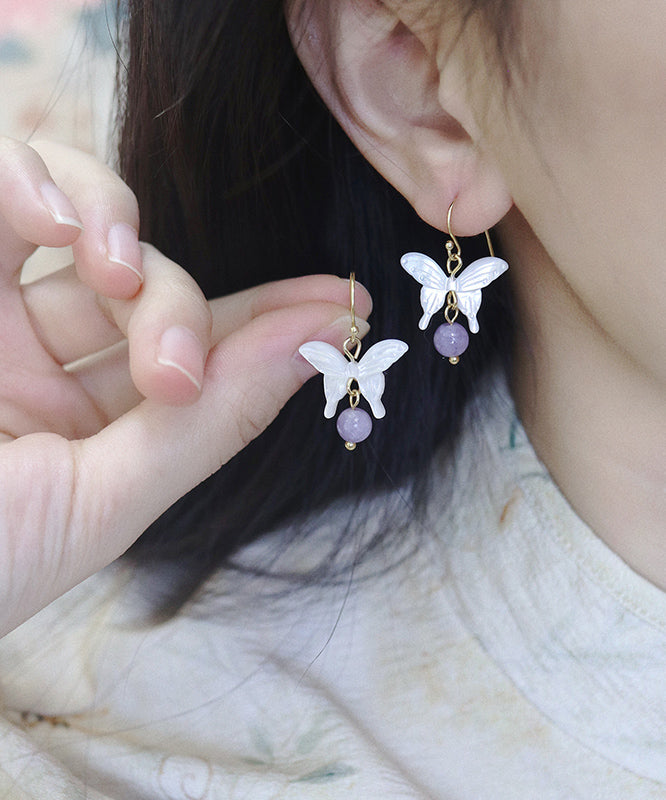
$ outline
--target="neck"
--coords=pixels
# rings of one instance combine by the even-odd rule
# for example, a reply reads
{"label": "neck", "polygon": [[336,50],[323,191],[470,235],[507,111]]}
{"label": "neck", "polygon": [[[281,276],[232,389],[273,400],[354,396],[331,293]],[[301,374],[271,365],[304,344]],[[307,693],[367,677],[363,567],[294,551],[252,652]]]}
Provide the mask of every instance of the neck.
{"label": "neck", "polygon": [[[590,528],[636,571],[666,590],[666,388],[634,361],[617,342],[612,340],[586,311],[520,215],[514,212],[505,224],[506,250],[514,279],[518,320],[513,390],[519,414],[537,453],[574,509]],[[622,298],[619,288],[618,309],[621,314]]]}

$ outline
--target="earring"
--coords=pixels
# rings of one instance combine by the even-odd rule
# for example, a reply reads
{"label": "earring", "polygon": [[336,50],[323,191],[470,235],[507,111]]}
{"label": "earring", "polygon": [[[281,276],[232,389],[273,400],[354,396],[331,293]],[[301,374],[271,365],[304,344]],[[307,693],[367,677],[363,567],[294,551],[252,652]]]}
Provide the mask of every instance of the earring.
{"label": "earring", "polygon": [[420,300],[424,314],[419,323],[419,329],[426,330],[432,316],[446,304],[444,313],[446,321],[436,329],[433,339],[435,349],[453,364],[458,364],[460,355],[468,348],[469,335],[463,326],[456,321],[460,310],[467,318],[470,332],[477,333],[479,329],[477,318],[482,298],[482,290],[509,268],[507,262],[495,256],[489,233],[485,230],[490,256],[476,260],[461,272],[463,265],[460,245],[452,230],[451,221],[453,201],[447,212],[447,227],[450,237],[445,246],[447,251],[446,274],[436,262],[422,253],[410,252],[401,257],[401,266],[422,285]]}
{"label": "earring", "polygon": [[383,418],[386,412],[381,400],[385,385],[383,372],[400,358],[408,349],[408,344],[396,339],[390,339],[379,342],[370,347],[365,355],[359,360],[362,344],[358,336],[359,330],[356,325],[354,298],[355,292],[355,274],[351,272],[349,281],[350,289],[350,334],[343,344],[343,354],[327,342],[315,341],[304,343],[299,349],[300,354],[316,369],[324,375],[325,417],[332,418],[335,414],[339,400],[348,394],[350,407],[342,412],[337,421],[337,429],[348,450],[353,450],[370,435],[373,425],[372,419],[366,411],[358,407],[361,397],[365,397],[376,419]]}

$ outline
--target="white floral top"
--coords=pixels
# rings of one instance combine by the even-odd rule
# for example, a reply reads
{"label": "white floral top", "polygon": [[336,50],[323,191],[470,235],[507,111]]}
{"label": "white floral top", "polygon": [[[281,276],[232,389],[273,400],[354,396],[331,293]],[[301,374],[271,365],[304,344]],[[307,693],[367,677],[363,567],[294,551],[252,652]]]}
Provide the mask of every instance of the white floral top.
{"label": "white floral top", "polygon": [[[284,584],[238,576],[218,577],[196,607],[155,628],[141,623],[141,584],[115,567],[77,588],[0,642],[0,680],[4,708],[0,716],[0,797],[107,800],[302,799],[461,800],[625,800],[666,798],[666,596],[633,572],[577,519],[534,455],[502,389],[473,408],[451,480],[450,467],[436,464],[429,520],[407,526],[398,545],[375,556],[337,586],[286,591]],[[319,557],[349,514],[338,508],[302,546],[287,548],[277,566],[303,568]],[[280,535],[251,547],[247,560],[273,557]],[[385,499],[397,521],[410,515],[398,493]],[[356,535],[371,535],[376,515]]]}

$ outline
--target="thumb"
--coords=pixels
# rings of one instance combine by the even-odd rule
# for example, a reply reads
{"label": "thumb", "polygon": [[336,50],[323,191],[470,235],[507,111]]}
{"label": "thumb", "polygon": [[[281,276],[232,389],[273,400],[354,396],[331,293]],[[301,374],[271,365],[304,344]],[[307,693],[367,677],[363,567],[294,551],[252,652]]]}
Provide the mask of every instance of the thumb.
{"label": "thumb", "polygon": [[[229,336],[214,348],[207,362],[202,397],[192,407],[171,407],[145,402],[95,436],[81,443],[83,460],[89,465],[90,494],[105,494],[111,504],[109,517],[99,521],[107,530],[115,528],[119,536],[131,525],[140,533],[176,500],[223,465],[255,438],[273,421],[286,402],[315,371],[298,353],[298,347],[306,340],[322,339],[339,346],[349,333],[349,311],[334,304],[315,302],[265,313]],[[103,473],[115,475],[111,487]],[[312,414],[322,414],[323,400],[322,407],[312,409]]]}
{"label": "thumb", "polygon": [[[31,597],[23,590],[19,622],[122,554],[170,505],[228,461],[271,423],[287,400],[315,371],[297,352],[302,342],[317,338],[339,346],[349,332],[349,311],[338,303],[308,302],[263,313],[226,337],[211,351],[206,366],[202,395],[194,405],[183,407],[162,406],[148,399],[91,438],[69,443],[50,434],[39,434],[43,446],[71,447],[66,459],[70,486],[61,493],[67,495],[66,509],[59,508],[56,514],[45,509],[43,526],[33,526],[21,536],[22,564],[26,566],[25,550],[34,553],[44,549],[46,540],[58,543],[57,569],[45,576],[43,560],[34,556],[30,569],[23,571]],[[357,320],[362,334],[368,330],[367,323]],[[322,414],[322,408],[312,408],[312,414]],[[53,490],[49,492],[50,503],[55,503]],[[22,439],[7,446],[20,446]]]}

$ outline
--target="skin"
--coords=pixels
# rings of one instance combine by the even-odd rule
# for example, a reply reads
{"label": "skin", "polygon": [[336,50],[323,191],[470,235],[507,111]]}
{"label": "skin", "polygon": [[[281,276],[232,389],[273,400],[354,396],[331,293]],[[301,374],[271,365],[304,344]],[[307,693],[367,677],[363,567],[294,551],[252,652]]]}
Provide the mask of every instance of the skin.
{"label": "skin", "polygon": [[460,32],[460,21],[449,3],[340,0],[328,4],[293,3],[287,12],[293,42],[317,89],[362,152],[409,201],[425,220],[445,232],[448,205],[455,200],[452,227],[457,234],[472,236],[496,224],[517,296],[518,327],[513,393],[525,427],[539,455],[580,517],[634,569],[662,588],[666,588],[666,237],[665,54],[666,13],[658,0],[637,5],[629,0],[541,3],[524,0],[514,52],[523,54],[523,66],[513,65],[511,88],[505,88],[505,67],[496,56],[492,36],[477,16]]}
{"label": "skin", "polygon": [[[316,87],[361,151],[430,223],[445,231],[447,208],[455,200],[452,228],[463,237],[497,225],[516,290],[519,333],[513,387],[519,411],[538,453],[580,516],[636,570],[666,589],[664,522],[666,518],[666,308],[664,198],[666,171],[663,134],[666,17],[659,0],[523,2],[523,73],[516,71],[509,95],[487,31],[475,16],[463,30],[450,5],[414,1],[333,0],[310,7],[296,0],[287,9],[294,44]],[[284,403],[314,371],[296,353],[302,342],[319,338],[337,345],[348,333],[347,282],[320,275],[261,287],[208,304],[185,272],[151,248],[133,241],[122,264],[109,258],[107,235],[115,224],[138,228],[136,201],[119,179],[88,156],[46,143],[33,147],[0,139],[0,369],[0,634],[11,629],[63,592],[119,556],[162,511],[231,457],[270,423]],[[25,259],[40,245],[73,248],[75,265],[29,287],[18,282]],[[53,180],[65,195],[59,221],[50,213],[38,189]],[[356,297],[358,322],[370,312],[370,299],[359,286]],[[72,370],[62,366],[96,353]],[[159,348],[170,329],[167,358]]]}
{"label": "skin", "polygon": [[[107,234],[119,222],[137,230],[138,212],[133,195],[118,177],[88,155],[51,144],[28,145],[0,138],[0,370],[0,635],[9,631],[52,600],[122,554],[147,526],[178,498],[226,462],[270,423],[285,402],[315,371],[296,353],[303,342],[317,338],[337,345],[349,334],[348,283],[328,275],[270,284],[209,303],[185,271],[134,236],[123,253],[126,266],[108,257]],[[19,282],[23,263],[38,245],[72,246],[75,264],[26,287]],[[360,335],[366,334],[370,302],[367,292],[357,284],[356,305]],[[59,187],[57,220],[42,199],[40,188],[48,181],[53,201],[53,180]],[[161,349],[164,332],[169,330],[167,359]],[[79,359],[78,367],[62,368]]]}

